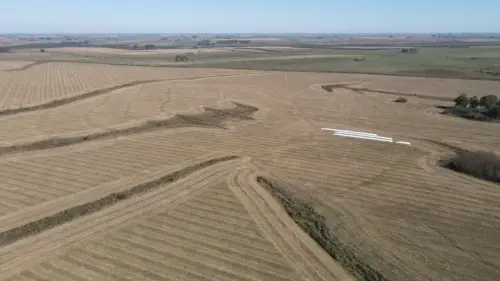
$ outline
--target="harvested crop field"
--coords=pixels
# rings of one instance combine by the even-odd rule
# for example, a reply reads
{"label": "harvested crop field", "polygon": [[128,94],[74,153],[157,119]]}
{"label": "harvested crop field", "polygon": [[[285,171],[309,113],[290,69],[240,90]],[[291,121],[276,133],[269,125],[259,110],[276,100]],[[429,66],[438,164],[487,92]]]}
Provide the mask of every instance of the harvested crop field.
{"label": "harvested crop field", "polygon": [[[37,64],[14,71],[0,71],[0,193],[0,280],[374,280],[496,280],[500,278],[500,189],[498,185],[440,167],[437,163],[442,157],[452,155],[454,146],[500,151],[499,123],[476,122],[439,114],[435,107],[451,103],[459,91],[500,94],[500,82],[345,74],[295,73],[231,70],[156,68],[51,62]],[[410,142],[411,146],[340,137],[320,131],[324,127],[370,132]],[[408,98],[408,103],[393,103],[400,94]]]}
{"label": "harvested crop field", "polygon": [[[170,54],[183,54],[191,52],[196,53],[199,49],[189,49],[185,48],[179,49],[167,49],[145,50],[128,50],[122,49],[108,48],[100,47],[102,48],[92,47],[87,48],[85,47],[65,47],[61,48],[51,48],[46,51],[51,52],[73,53],[78,54],[99,54],[122,55],[129,55],[133,56],[142,55],[147,55]],[[204,49],[203,52],[226,52],[230,50],[223,48],[211,48],[209,49]]]}

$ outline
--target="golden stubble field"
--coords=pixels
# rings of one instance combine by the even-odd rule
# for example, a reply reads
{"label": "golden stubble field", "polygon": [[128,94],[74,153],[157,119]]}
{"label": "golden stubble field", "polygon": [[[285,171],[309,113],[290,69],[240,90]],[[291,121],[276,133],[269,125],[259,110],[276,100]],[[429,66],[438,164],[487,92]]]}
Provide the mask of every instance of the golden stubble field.
{"label": "golden stubble field", "polygon": [[[467,121],[441,115],[435,107],[449,102],[425,98],[410,98],[407,104],[394,103],[395,95],[374,92],[365,89],[412,93],[441,98],[454,98],[459,91],[500,94],[499,82],[362,75],[133,67],[69,63],[19,63],[0,70],[0,272],[0,280],[353,280],[350,274],[298,227],[279,204],[255,179],[259,175],[271,178],[312,202],[323,213],[336,236],[360,258],[389,280],[494,280],[500,278],[500,188],[496,185],[443,169],[435,161],[451,151],[428,140],[459,146],[499,150],[500,144],[498,125]],[[368,131],[412,142],[412,147],[336,137],[320,130],[323,126]],[[332,92],[323,91],[322,84],[347,84],[362,91],[339,87]]]}

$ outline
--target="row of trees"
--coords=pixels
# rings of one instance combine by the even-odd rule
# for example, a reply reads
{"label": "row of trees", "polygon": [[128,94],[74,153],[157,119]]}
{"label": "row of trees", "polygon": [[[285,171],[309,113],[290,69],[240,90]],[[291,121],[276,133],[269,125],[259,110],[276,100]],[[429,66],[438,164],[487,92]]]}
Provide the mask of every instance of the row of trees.
{"label": "row of trees", "polygon": [[[153,44],[146,44],[145,46],[144,44],[144,49],[155,49],[155,45]],[[140,47],[138,44],[134,44],[132,47],[135,49],[139,49]]]}
{"label": "row of trees", "polygon": [[418,52],[417,49],[413,48],[405,48],[401,49],[401,52],[404,53],[416,53]]}
{"label": "row of trees", "polygon": [[483,96],[480,98],[477,96],[473,96],[469,98],[465,93],[463,93],[454,99],[455,105],[456,106],[477,108],[481,106],[486,108],[489,109],[497,105],[499,105],[499,100],[497,96],[493,95],[487,95]]}
{"label": "row of trees", "polygon": [[[494,95],[487,95],[480,97],[476,96],[468,97],[465,93],[461,93],[458,97],[454,99],[456,109],[457,108],[462,108],[461,112],[465,112],[477,114],[483,114],[485,117],[493,119],[500,119],[500,101],[498,97]],[[470,110],[463,110],[468,109]]]}

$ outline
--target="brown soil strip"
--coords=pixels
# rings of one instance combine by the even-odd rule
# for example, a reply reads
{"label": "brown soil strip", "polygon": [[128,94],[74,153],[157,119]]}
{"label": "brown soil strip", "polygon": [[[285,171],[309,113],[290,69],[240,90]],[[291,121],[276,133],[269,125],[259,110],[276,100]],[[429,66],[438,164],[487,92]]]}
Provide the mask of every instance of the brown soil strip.
{"label": "brown soil strip", "polygon": [[362,93],[362,91],[368,92],[379,93],[383,94],[399,96],[414,97],[422,99],[434,100],[445,101],[453,101],[453,98],[436,96],[429,95],[425,95],[413,93],[405,93],[388,91],[382,90],[378,90],[367,88],[362,88],[350,87],[346,85],[339,84],[335,84],[333,85],[325,85],[321,86],[325,91],[332,92],[334,88],[339,88],[348,89],[354,91],[358,93]]}
{"label": "brown soil strip", "polygon": [[161,120],[147,121],[136,126],[120,129],[111,129],[107,131],[88,135],[62,138],[57,137],[24,144],[15,145],[0,147],[0,155],[4,154],[40,150],[50,149],[78,144],[91,141],[107,139],[153,131],[167,129],[189,127],[198,127],[220,129],[226,129],[222,124],[226,121],[237,121],[254,120],[251,116],[258,108],[235,102],[232,103],[237,107],[226,109],[217,109],[208,107],[204,107],[204,112],[196,114],[177,114],[169,119]]}
{"label": "brown soil strip", "polygon": [[364,281],[389,281],[382,274],[361,260],[355,253],[355,252],[340,242],[333,231],[328,226],[324,217],[320,214],[309,204],[298,198],[277,185],[273,182],[265,178],[259,176],[256,181],[271,193],[283,206],[286,211],[295,222],[319,244],[331,257],[337,261],[354,276],[357,280]]}
{"label": "brown soil strip", "polygon": [[123,84],[101,89],[96,90],[79,95],[70,96],[59,99],[53,100],[49,102],[31,106],[0,110],[0,116],[11,115],[46,109],[54,108],[78,101],[97,96],[109,93],[116,90],[139,85],[158,82],[179,81],[187,81],[203,79],[210,78],[219,78],[236,76],[247,75],[245,74],[228,74],[226,75],[196,76],[191,77],[179,78],[161,79],[157,79],[134,81]]}
{"label": "brown soil strip", "polygon": [[168,174],[155,179],[149,182],[144,183],[127,190],[110,194],[97,200],[89,202],[76,206],[70,208],[55,214],[26,224],[0,233],[0,246],[4,246],[15,242],[19,240],[53,228],[60,225],[89,214],[94,213],[111,206],[121,201],[161,188],[168,187],[165,185],[185,177],[192,173],[219,163],[237,159],[240,156],[223,156],[225,157],[216,158],[205,161]]}

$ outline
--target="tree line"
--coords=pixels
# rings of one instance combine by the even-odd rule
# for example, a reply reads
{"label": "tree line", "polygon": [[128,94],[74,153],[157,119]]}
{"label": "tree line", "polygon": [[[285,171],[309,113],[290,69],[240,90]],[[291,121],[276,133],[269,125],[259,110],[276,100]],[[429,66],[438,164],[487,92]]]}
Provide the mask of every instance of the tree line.
{"label": "tree line", "polygon": [[449,113],[462,117],[470,119],[486,121],[489,120],[500,120],[500,102],[499,98],[495,95],[485,95],[481,97],[475,96],[469,97],[467,94],[463,93],[454,99],[455,106]]}

